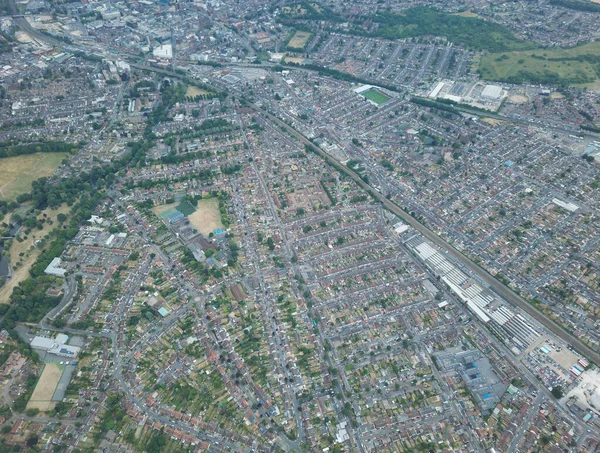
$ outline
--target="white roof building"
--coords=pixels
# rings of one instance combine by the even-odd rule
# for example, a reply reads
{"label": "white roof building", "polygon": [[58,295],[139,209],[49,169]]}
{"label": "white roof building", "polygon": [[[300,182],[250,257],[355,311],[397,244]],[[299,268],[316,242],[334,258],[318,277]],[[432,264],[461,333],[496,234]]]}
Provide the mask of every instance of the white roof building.
{"label": "white roof building", "polygon": [[61,261],[60,257],[55,257],[47,267],[44,272],[45,274],[57,276],[61,277],[65,277],[64,276],[67,270],[60,267]]}
{"label": "white roof building", "polygon": [[56,343],[54,339],[49,338],[45,337],[38,336],[34,337],[30,344],[31,348],[46,350],[50,349]]}
{"label": "white roof building", "polygon": [[88,221],[90,223],[100,225],[103,223],[104,219],[98,216],[94,215],[92,215]]}
{"label": "white roof building", "polygon": [[64,334],[58,334],[55,339],[39,336],[34,337],[30,344],[31,347],[37,349],[45,351],[49,353],[64,357],[75,359],[80,349],[79,347],[67,345],[65,344],[68,339],[68,336]]}
{"label": "white roof building", "polygon": [[153,50],[153,55],[158,58],[169,59],[173,57],[172,45],[170,44],[165,44],[158,47]]}
{"label": "white roof building", "polygon": [[502,93],[502,87],[494,85],[486,85],[482,92],[481,96],[485,98],[494,99],[499,99]]}

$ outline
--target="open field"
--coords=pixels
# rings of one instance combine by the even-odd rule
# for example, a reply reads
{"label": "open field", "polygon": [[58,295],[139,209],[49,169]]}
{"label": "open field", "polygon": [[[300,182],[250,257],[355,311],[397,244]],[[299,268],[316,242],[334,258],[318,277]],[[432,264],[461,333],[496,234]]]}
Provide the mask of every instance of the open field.
{"label": "open field", "polygon": [[185,95],[187,97],[194,97],[202,95],[210,94],[210,92],[206,90],[201,89],[194,86],[188,86]]}
{"label": "open field", "polygon": [[20,261],[19,268],[11,270],[12,276],[0,289],[0,301],[7,301],[12,293],[14,287],[29,277],[29,270],[36,260],[41,252],[34,244],[35,241],[40,239],[47,235],[51,230],[57,226],[56,218],[59,213],[68,214],[71,208],[65,204],[55,210],[49,209],[44,210],[40,215],[47,214],[47,219],[51,219],[55,224],[49,226],[48,222],[44,223],[42,230],[33,230],[23,242],[13,240],[9,250],[11,268]]}
{"label": "open field", "polygon": [[454,13],[453,15],[462,17],[475,18],[479,17],[479,15],[478,14],[471,11],[471,10],[468,10],[457,13]]}
{"label": "open field", "polygon": [[575,84],[576,87],[581,88],[586,88],[587,90],[596,92],[600,93],[600,76],[598,79],[593,82],[585,84]]}
{"label": "open field", "polygon": [[382,104],[391,98],[373,88],[367,90],[360,93],[363,96],[367,99],[379,105],[380,104]]}
{"label": "open field", "polygon": [[529,98],[526,96],[516,94],[518,95],[512,95],[508,98],[510,102],[518,104],[525,103],[529,102]]}
{"label": "open field", "polygon": [[291,57],[287,56],[283,58],[286,63],[291,63],[302,64],[305,60],[305,58],[301,57]]}
{"label": "open field", "polygon": [[524,80],[536,83],[554,83],[563,82],[573,84],[595,83],[599,79],[600,65],[591,63],[600,53],[600,42],[594,42],[572,48],[566,49],[557,48],[493,53],[488,53],[482,57],[479,67],[481,75],[484,79],[519,83]]}
{"label": "open field", "polygon": [[152,207],[152,212],[159,217],[165,212],[175,208],[178,204],[179,203],[170,203],[172,204],[168,204]]}
{"label": "open field", "polygon": [[54,404],[51,400],[62,373],[62,371],[56,363],[47,363],[46,364],[30,399],[27,405],[27,409],[32,408],[36,408],[42,411],[47,411],[53,408]]}
{"label": "open field", "polygon": [[290,40],[287,46],[292,49],[296,49],[300,50],[304,48],[308,42],[312,33],[298,30]]}
{"label": "open field", "polygon": [[195,208],[187,201],[182,201],[176,208],[177,210],[183,214],[183,215],[188,216],[194,212],[195,212]]}
{"label": "open field", "polygon": [[195,212],[187,217],[193,226],[205,236],[217,229],[223,228],[220,215],[219,206],[219,202],[217,198],[209,198],[211,199],[201,200],[198,202],[198,206]]}
{"label": "open field", "polygon": [[17,195],[31,191],[31,181],[44,177],[51,176],[58,168],[65,157],[69,158],[68,154],[58,153],[33,153],[35,154],[24,155],[0,159],[0,199],[5,200],[13,200]]}
{"label": "open field", "polygon": [[496,126],[501,125],[506,123],[503,121],[491,118],[483,117],[485,118],[481,118],[481,122],[488,124],[495,127]]}

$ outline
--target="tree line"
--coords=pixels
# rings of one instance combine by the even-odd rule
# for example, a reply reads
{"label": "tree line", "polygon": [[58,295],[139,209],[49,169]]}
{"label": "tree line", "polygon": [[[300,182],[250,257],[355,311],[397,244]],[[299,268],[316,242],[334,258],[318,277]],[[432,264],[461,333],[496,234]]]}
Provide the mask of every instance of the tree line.
{"label": "tree line", "polygon": [[20,143],[12,141],[6,141],[4,142],[0,142],[0,158],[11,157],[36,153],[66,153],[75,154],[81,145],[62,142],[49,141],[45,141],[25,143]]}

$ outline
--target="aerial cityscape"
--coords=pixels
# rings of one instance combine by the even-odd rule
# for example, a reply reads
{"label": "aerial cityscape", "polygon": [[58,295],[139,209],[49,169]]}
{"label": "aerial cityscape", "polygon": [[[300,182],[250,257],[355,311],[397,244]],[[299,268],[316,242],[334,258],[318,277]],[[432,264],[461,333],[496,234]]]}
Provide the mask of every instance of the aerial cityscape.
{"label": "aerial cityscape", "polygon": [[484,0],[337,0],[133,0],[0,0],[0,452],[9,452],[481,452],[600,452],[600,0],[514,0],[501,3]]}

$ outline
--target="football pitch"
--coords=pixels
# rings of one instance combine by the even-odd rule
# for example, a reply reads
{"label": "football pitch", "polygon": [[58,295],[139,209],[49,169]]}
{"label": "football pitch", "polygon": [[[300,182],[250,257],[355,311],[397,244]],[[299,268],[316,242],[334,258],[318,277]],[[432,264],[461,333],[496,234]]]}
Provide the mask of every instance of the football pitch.
{"label": "football pitch", "polygon": [[384,103],[391,98],[373,88],[371,88],[361,93],[359,93],[367,99],[379,105]]}

